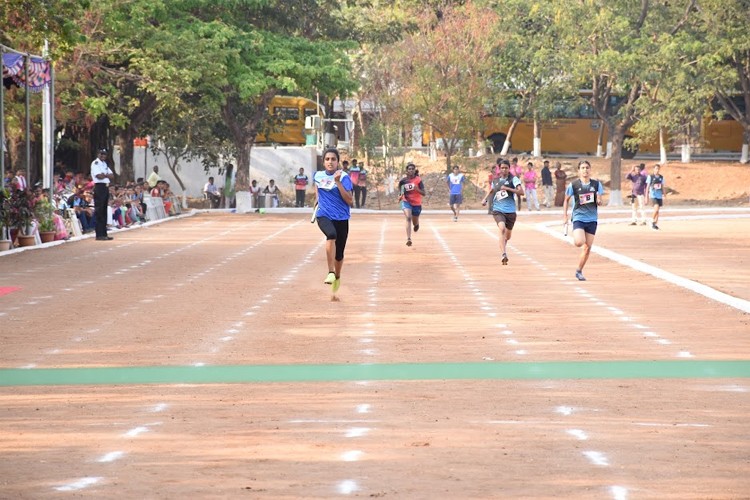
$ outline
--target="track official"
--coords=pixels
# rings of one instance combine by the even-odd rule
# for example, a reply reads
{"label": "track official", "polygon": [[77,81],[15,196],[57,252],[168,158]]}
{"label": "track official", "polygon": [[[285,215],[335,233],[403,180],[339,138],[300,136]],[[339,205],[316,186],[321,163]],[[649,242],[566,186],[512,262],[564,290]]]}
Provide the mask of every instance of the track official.
{"label": "track official", "polygon": [[96,240],[102,241],[113,240],[113,238],[107,235],[107,217],[109,194],[109,182],[114,179],[114,174],[110,169],[106,161],[108,153],[106,149],[101,149],[98,153],[98,158],[93,161],[90,169],[94,184],[95,223],[96,233]]}

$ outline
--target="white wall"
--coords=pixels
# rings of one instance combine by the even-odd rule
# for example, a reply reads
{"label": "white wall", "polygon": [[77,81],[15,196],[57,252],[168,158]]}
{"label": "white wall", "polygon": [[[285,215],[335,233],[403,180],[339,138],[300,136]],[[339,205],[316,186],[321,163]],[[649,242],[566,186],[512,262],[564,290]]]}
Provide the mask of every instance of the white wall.
{"label": "white wall", "polygon": [[[292,177],[297,174],[300,167],[304,168],[307,175],[311,178],[316,168],[317,151],[315,147],[278,146],[256,146],[252,148],[250,163],[250,180],[256,179],[262,188],[273,178],[286,197],[293,196]],[[199,197],[209,176],[213,176],[216,185],[223,187],[226,179],[224,174],[218,176],[217,169],[211,169],[209,173],[205,172],[199,159],[188,162],[180,162],[178,173],[185,186],[186,194],[191,197]],[[150,149],[135,147],[134,152],[134,170],[135,178],[141,177],[148,178],[154,165],[159,165],[159,176],[168,182],[175,194],[182,194],[178,182],[168,167],[164,156],[153,154]],[[115,149],[114,154],[115,169],[119,172],[119,152]]]}

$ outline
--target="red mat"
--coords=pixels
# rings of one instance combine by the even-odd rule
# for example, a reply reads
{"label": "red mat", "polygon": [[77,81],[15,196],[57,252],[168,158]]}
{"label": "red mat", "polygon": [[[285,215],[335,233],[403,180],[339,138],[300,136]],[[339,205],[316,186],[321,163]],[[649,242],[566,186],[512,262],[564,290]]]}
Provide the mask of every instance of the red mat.
{"label": "red mat", "polygon": [[21,289],[18,287],[0,287],[0,296],[6,295]]}

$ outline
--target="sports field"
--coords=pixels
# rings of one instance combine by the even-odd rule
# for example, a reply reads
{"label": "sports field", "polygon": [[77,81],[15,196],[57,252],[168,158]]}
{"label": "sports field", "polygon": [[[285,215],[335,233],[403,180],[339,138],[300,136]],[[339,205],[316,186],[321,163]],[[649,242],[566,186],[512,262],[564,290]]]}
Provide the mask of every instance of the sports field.
{"label": "sports field", "polygon": [[0,498],[452,498],[733,499],[750,497],[750,210],[664,208],[659,231],[627,225],[628,213],[604,208],[584,283],[574,278],[578,252],[562,234],[560,211],[521,213],[512,237],[509,266],[500,266],[496,226],[486,214],[466,213],[455,223],[447,212],[425,212],[412,247],[405,246],[404,217],[398,213],[354,213],[340,289],[335,298],[322,282],[326,274],[323,236],[306,213],[227,214],[206,212],[114,234],[114,242],[87,240],[0,256]]}

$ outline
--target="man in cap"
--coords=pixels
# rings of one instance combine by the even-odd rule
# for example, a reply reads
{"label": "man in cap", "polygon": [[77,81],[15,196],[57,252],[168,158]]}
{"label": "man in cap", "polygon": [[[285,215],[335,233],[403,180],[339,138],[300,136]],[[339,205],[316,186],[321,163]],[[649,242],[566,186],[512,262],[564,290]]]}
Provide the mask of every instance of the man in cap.
{"label": "man in cap", "polygon": [[107,215],[109,195],[109,182],[115,178],[106,161],[108,153],[106,149],[100,149],[98,153],[98,158],[93,161],[91,165],[91,174],[94,184],[94,196],[96,231],[96,240],[103,241],[112,240],[113,238],[107,235]]}

